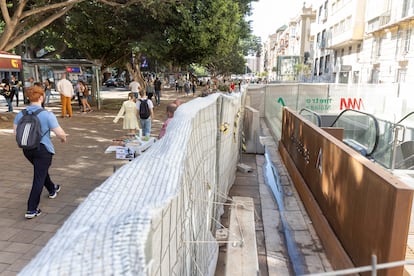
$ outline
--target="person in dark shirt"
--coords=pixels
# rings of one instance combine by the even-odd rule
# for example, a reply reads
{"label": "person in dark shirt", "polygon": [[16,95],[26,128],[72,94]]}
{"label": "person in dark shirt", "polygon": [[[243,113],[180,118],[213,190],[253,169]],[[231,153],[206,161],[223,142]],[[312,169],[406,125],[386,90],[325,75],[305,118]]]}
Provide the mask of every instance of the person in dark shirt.
{"label": "person in dark shirt", "polygon": [[162,84],[159,78],[157,76],[154,82],[155,97],[156,101],[156,105],[160,105],[161,89]]}

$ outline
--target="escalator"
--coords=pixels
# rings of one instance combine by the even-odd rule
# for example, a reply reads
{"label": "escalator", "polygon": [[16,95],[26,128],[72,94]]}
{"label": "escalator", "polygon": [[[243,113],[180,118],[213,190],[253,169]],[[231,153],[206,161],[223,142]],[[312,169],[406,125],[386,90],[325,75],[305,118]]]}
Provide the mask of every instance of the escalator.
{"label": "escalator", "polygon": [[346,109],[336,116],[334,115],[320,114],[308,109],[303,109],[298,113],[307,120],[319,127],[334,127],[343,129],[343,142],[370,160],[379,164],[387,169],[408,170],[414,170],[414,112],[410,112],[395,123],[390,121],[378,118],[374,115],[356,110]]}
{"label": "escalator", "polygon": [[331,127],[342,128],[344,129],[343,138],[343,142],[363,155],[372,160],[372,155],[376,150],[378,146],[380,137],[380,129],[378,121],[376,117],[371,114],[355,110],[350,109],[346,109],[339,114],[330,126]]}

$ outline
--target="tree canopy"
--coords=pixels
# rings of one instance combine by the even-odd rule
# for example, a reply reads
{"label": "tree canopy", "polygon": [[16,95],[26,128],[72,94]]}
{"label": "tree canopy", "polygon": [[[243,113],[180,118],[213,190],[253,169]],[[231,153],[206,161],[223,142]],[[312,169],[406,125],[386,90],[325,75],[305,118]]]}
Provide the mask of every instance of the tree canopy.
{"label": "tree canopy", "polygon": [[31,1],[27,0],[13,1],[0,0],[1,15],[0,34],[0,50],[8,51],[24,43],[25,54],[32,56],[38,54],[65,57],[82,57],[100,61],[103,67],[125,64],[145,54],[151,61],[157,61],[160,66],[187,66],[193,63],[205,65],[211,69],[230,72],[235,70],[232,66],[244,67],[243,55],[255,47],[248,22],[244,18],[250,11],[250,3],[255,0],[137,0],[97,0],[93,1],[77,0],[41,0]]}

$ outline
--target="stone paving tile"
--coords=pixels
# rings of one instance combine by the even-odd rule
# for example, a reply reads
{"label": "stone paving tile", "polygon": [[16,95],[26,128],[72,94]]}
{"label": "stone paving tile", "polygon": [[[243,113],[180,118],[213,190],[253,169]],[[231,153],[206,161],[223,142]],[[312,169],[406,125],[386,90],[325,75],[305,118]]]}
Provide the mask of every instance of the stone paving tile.
{"label": "stone paving tile", "polygon": [[33,226],[33,230],[45,232],[49,232],[56,233],[57,229],[58,231],[59,226],[55,224],[41,223],[43,224],[39,224],[34,227]]}
{"label": "stone paving tile", "polygon": [[14,228],[3,226],[1,226],[0,229],[0,233],[1,233],[0,237],[0,241],[10,241],[10,238],[14,236],[20,229],[18,228]]}
{"label": "stone paving tile", "polygon": [[22,256],[21,258],[27,261],[27,263],[35,256],[38,254],[43,247],[44,246],[35,245],[23,255]]}
{"label": "stone paving tile", "polygon": [[7,239],[12,242],[31,243],[33,242],[40,237],[43,233],[42,231],[36,231],[29,229],[21,229],[23,230],[18,230],[11,238]]}
{"label": "stone paving tile", "polygon": [[13,272],[16,274],[23,269],[26,264],[27,266],[27,260],[22,259],[18,259],[20,260],[17,260],[11,265],[7,268],[8,271]]}
{"label": "stone paving tile", "polygon": [[32,244],[41,246],[46,244],[53,236],[56,233],[52,232],[42,232],[42,234],[36,239],[32,242]]}
{"label": "stone paving tile", "polygon": [[6,270],[0,273],[0,276],[15,276],[16,274],[16,272],[11,270],[6,269]]}
{"label": "stone paving tile", "polygon": [[6,275],[1,272],[5,272],[11,265],[10,264],[0,263],[0,276],[4,275]]}
{"label": "stone paving tile", "polygon": [[22,253],[26,253],[26,252],[34,247],[32,244],[23,243],[19,243],[15,242],[17,243],[12,243],[4,248],[3,250],[6,252]]}
{"label": "stone paving tile", "polygon": [[8,264],[12,264],[19,259],[22,255],[21,253],[9,252],[2,251],[1,253],[0,251],[0,263]]}

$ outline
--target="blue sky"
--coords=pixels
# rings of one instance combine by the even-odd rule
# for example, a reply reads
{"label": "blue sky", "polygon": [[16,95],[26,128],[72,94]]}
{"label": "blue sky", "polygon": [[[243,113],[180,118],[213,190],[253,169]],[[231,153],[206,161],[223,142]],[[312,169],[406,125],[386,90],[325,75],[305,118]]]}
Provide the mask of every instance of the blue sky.
{"label": "blue sky", "polygon": [[266,41],[268,36],[276,31],[276,29],[285,24],[288,20],[297,15],[302,7],[305,1],[307,8],[315,0],[306,0],[308,1],[300,0],[260,0],[257,2],[253,2],[252,7],[253,15],[247,19],[252,21],[253,34],[262,38],[262,42]]}

